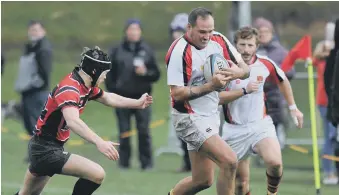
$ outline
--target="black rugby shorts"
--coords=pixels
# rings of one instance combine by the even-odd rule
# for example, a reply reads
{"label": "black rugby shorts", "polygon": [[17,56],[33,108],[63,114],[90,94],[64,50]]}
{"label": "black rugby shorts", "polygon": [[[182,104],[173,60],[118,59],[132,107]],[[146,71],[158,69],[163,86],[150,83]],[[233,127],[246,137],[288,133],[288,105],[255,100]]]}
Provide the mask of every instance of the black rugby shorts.
{"label": "black rugby shorts", "polygon": [[60,174],[64,165],[65,165],[71,154],[65,151],[61,144],[51,140],[47,140],[41,137],[35,135],[29,142],[28,149],[29,160],[30,160],[29,170],[33,175],[40,176],[48,176],[52,177],[55,174]]}

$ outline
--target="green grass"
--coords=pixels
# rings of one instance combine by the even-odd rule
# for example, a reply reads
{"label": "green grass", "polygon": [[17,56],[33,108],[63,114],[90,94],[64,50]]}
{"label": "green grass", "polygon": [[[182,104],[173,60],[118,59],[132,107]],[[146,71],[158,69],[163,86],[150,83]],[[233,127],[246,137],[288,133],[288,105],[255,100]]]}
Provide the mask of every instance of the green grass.
{"label": "green grass", "polygon": [[[176,13],[187,12],[196,7],[203,6],[211,9],[219,20],[216,20],[216,28],[222,32],[226,32],[227,11],[230,9],[230,2],[172,2],[170,3],[156,2],[80,2],[43,2],[2,2],[1,14],[2,18],[2,44],[11,47],[22,43],[26,37],[26,26],[29,19],[38,19],[43,21],[46,26],[49,35],[54,41],[54,46],[68,49],[73,48],[80,48],[86,45],[91,45],[98,44],[106,47],[122,38],[124,25],[125,21],[129,18],[134,17],[139,18],[142,22],[145,38],[150,42],[152,46],[165,48],[170,44],[169,25],[172,19]],[[21,7],[25,7],[24,11]]]}
{"label": "green grass", "polygon": [[[79,146],[65,146],[68,151],[82,155],[97,162],[105,168],[107,175],[104,183],[101,187],[97,194],[124,195],[142,195],[165,194],[175,183],[189,174],[178,174],[173,172],[181,165],[181,157],[173,155],[165,155],[155,158],[155,169],[150,172],[141,172],[139,168],[139,164],[137,156],[136,139],[134,135],[133,140],[134,149],[133,154],[133,169],[126,171],[122,171],[117,168],[116,163],[108,160],[96,150],[95,146],[87,144]],[[18,134],[24,132],[23,127],[20,123],[10,120],[6,120],[2,125],[8,129],[8,132],[2,132],[1,136],[2,146],[2,168],[1,170],[2,182],[1,186],[3,195],[13,194],[21,184],[27,165],[22,161],[26,154],[27,141],[23,141],[18,138]],[[285,195],[315,194],[314,186],[312,164],[312,156],[301,154],[286,148],[283,154],[286,167],[306,167],[308,171],[302,171],[294,169],[286,169],[284,173],[284,178],[280,190],[280,194]],[[117,127],[113,110],[95,103],[90,103],[82,117],[99,135],[110,137],[114,140],[117,140]],[[155,86],[154,93],[153,120],[158,120],[168,117],[168,90],[166,86],[165,66],[161,66],[162,78]],[[6,66],[6,73],[2,78],[1,96],[2,100],[17,99],[19,98],[12,89],[14,83],[16,70],[16,65],[12,62]],[[69,177],[55,176],[47,186],[44,195],[63,194],[69,194],[76,179]],[[307,85],[303,80],[293,82],[296,93],[296,98],[297,102],[304,111],[306,118],[306,127],[308,123],[308,114]],[[265,170],[262,168],[257,168],[253,167],[251,171],[251,178],[253,194],[265,194]],[[166,145],[167,137],[167,122],[165,124],[152,129],[152,133],[154,144],[154,150],[162,146]],[[57,63],[54,67],[52,82],[54,84],[73,68],[70,63]],[[310,132],[309,128],[291,132],[288,136],[310,137]],[[325,186],[322,190],[324,195],[334,195],[337,191],[339,187],[331,187]],[[216,194],[215,184],[214,186],[201,194]],[[81,140],[77,135],[72,135],[70,139],[77,140]]]}

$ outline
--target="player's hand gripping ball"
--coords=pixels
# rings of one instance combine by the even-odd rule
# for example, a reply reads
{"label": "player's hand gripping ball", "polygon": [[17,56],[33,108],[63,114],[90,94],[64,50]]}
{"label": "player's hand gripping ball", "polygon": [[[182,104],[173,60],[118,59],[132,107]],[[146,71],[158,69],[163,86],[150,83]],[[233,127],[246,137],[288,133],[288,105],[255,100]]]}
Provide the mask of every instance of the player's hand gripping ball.
{"label": "player's hand gripping ball", "polygon": [[[216,54],[212,54],[207,58],[203,68],[204,76],[207,82],[209,82],[213,79],[212,78],[216,71],[221,71],[221,70],[226,68],[230,68],[230,64],[228,62],[223,56],[218,53],[214,53]],[[229,82],[227,82],[226,85],[216,90],[217,91],[225,91],[229,84]]]}

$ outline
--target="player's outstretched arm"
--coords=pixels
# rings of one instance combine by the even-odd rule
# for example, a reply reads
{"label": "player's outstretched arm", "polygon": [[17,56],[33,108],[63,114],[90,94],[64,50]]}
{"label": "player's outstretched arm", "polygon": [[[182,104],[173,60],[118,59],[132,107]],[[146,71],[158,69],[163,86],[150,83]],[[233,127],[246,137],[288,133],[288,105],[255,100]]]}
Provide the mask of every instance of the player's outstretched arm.
{"label": "player's outstretched arm", "polygon": [[80,136],[87,141],[97,146],[98,150],[111,160],[118,160],[119,156],[118,152],[117,151],[114,147],[116,145],[120,145],[109,141],[105,141],[99,136],[95,133],[80,119],[79,115],[79,111],[77,108],[73,107],[66,107],[62,109],[62,111],[63,115],[68,127],[74,132]]}
{"label": "player's outstretched arm", "polygon": [[250,94],[254,92],[258,91],[259,87],[259,82],[249,82],[246,88],[239,89],[227,91],[223,91],[219,93],[219,100],[220,98],[219,104],[222,105],[226,103],[232,102],[233,101],[245,95]]}
{"label": "player's outstretched arm", "polygon": [[153,100],[152,96],[151,96],[146,93],[142,95],[139,99],[134,99],[128,98],[118,95],[114,93],[104,92],[102,96],[100,98],[96,99],[99,102],[107,106],[118,108],[128,108],[139,109],[143,109],[147,107],[153,103]]}
{"label": "player's outstretched arm", "polygon": [[223,105],[224,104],[229,103],[245,95],[244,91],[242,90],[244,89],[236,89],[238,90],[224,91],[220,92],[219,95],[219,105]]}
{"label": "player's outstretched arm", "polygon": [[279,88],[281,92],[284,96],[289,106],[290,111],[292,116],[295,121],[294,121],[298,127],[298,128],[302,128],[303,124],[303,115],[298,109],[295,103],[294,97],[291,85],[288,79],[285,79],[285,80],[279,83],[278,84]]}

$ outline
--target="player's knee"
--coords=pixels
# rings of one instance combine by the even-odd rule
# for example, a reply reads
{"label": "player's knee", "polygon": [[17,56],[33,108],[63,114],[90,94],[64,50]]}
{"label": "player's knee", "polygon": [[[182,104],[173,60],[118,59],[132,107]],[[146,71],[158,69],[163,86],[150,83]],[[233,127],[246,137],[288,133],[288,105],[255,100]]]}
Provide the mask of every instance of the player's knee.
{"label": "player's knee", "polygon": [[98,166],[98,167],[94,175],[92,176],[91,181],[95,182],[93,183],[101,184],[103,181],[105,177],[105,173],[106,174],[104,170],[101,166]]}
{"label": "player's knee", "polygon": [[22,195],[40,195],[40,190],[39,192],[37,191],[30,191],[25,189],[21,189],[23,190],[19,190],[21,191],[17,194]]}
{"label": "player's knee", "polygon": [[273,160],[270,160],[267,162],[266,163],[268,167],[268,168],[273,175],[277,175],[278,176],[282,170],[282,162],[279,160],[271,159]]}
{"label": "player's knee", "polygon": [[194,183],[196,187],[199,191],[202,190],[206,189],[212,186],[213,184],[213,179],[214,181],[213,177],[205,177],[207,178],[203,178],[199,180],[194,181]]}
{"label": "player's knee", "polygon": [[266,163],[268,167],[276,169],[280,169],[282,166],[282,161],[277,159],[271,159],[266,162]]}
{"label": "player's knee", "polygon": [[221,163],[220,168],[224,170],[226,169],[230,171],[235,172],[237,167],[237,162],[238,162],[236,154],[233,152],[226,155],[222,158],[222,159]]}
{"label": "player's knee", "polygon": [[24,186],[21,190],[20,188],[20,191],[17,193],[20,195],[31,195],[33,192]]}
{"label": "player's knee", "polygon": [[214,174],[205,174],[200,177],[193,177],[192,180],[193,178],[193,182],[195,186],[195,187],[198,191],[206,189],[212,186],[214,181]]}
{"label": "player's knee", "polygon": [[243,178],[240,180],[240,184],[244,192],[245,190],[245,192],[249,191],[249,178]]}
{"label": "player's knee", "polygon": [[239,186],[245,189],[246,189],[248,185],[249,188],[249,177],[241,175],[237,172],[236,176],[236,180],[237,186]]}

